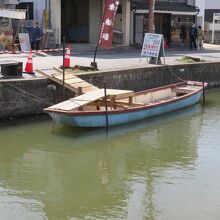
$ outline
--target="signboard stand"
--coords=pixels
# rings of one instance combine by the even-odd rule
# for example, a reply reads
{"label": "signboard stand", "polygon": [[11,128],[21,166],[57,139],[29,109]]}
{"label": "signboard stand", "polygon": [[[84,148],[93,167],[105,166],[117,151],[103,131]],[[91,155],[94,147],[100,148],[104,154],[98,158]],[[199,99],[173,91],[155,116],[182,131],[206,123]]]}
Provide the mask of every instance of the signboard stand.
{"label": "signboard stand", "polygon": [[27,33],[19,33],[18,36],[19,36],[19,40],[21,49],[21,52],[29,52],[31,48],[29,34]]}
{"label": "signboard stand", "polygon": [[163,57],[163,61],[165,65],[165,55],[164,44],[164,40],[163,35],[160,34],[146,33],[144,39],[140,60],[141,63],[142,57],[146,57],[147,58],[147,62],[150,63],[149,59],[154,61],[151,63],[158,64],[160,60],[160,62],[161,62],[160,58]]}

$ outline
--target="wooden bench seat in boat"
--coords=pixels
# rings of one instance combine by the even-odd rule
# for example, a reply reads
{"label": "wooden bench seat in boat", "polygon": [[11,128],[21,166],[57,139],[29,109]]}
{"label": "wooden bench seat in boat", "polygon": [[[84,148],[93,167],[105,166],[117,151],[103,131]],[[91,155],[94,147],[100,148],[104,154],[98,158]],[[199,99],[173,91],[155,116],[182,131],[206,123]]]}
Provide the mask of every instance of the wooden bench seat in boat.
{"label": "wooden bench seat in boat", "polygon": [[185,86],[183,87],[179,87],[174,89],[174,91],[178,94],[187,94],[193,92],[191,91],[195,91],[199,89],[198,88],[197,86]]}

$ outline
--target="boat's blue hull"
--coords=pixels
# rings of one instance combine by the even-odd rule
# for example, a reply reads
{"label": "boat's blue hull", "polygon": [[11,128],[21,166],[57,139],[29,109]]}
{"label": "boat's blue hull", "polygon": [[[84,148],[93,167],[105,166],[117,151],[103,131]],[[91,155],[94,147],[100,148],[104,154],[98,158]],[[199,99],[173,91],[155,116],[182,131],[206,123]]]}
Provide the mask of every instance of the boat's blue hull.
{"label": "boat's blue hull", "polygon": [[[168,102],[162,102],[155,105],[138,108],[136,108],[130,111],[122,111],[118,113],[109,111],[108,114],[108,120],[109,126],[113,126],[117,125],[124,124],[136,121],[155,116],[163,114],[169,112],[185,108],[189,106],[193,105],[198,102],[202,94],[202,90],[189,96],[174,99]],[[55,121],[58,123],[75,126],[80,127],[106,127],[106,117],[105,113],[99,114],[92,114],[88,113],[88,115],[84,114],[85,115],[77,115],[60,112],[48,112],[53,119]]]}

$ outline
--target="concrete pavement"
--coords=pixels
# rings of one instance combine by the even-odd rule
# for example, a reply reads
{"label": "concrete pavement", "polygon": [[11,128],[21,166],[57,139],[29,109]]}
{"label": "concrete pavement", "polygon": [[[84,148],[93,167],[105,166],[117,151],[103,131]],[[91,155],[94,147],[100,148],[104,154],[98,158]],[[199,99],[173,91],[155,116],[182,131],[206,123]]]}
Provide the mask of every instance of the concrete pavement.
{"label": "concrete pavement", "polygon": [[[131,49],[117,49],[119,50],[102,51],[98,52],[96,60],[98,64],[98,68],[101,70],[124,69],[138,67],[145,67],[152,66],[152,64],[148,64],[146,58],[142,58],[140,63],[140,56],[141,50]],[[220,45],[216,45],[204,44],[204,50],[200,51],[190,51],[188,48],[168,49],[165,52],[166,56],[165,60],[168,65],[180,64],[184,62],[179,60],[185,56],[192,56],[203,60],[209,62],[220,62]],[[45,58],[37,54],[33,56],[34,69],[40,68],[43,69],[49,69],[55,67],[59,67],[62,63],[62,51],[58,54],[48,54]],[[93,52],[88,50],[87,54],[85,47],[82,52],[72,53],[71,60],[71,66],[78,65],[89,66],[93,59]],[[23,62],[25,66],[27,60],[28,54],[0,54],[0,60],[14,60],[18,61]],[[29,76],[25,74],[25,76]]]}

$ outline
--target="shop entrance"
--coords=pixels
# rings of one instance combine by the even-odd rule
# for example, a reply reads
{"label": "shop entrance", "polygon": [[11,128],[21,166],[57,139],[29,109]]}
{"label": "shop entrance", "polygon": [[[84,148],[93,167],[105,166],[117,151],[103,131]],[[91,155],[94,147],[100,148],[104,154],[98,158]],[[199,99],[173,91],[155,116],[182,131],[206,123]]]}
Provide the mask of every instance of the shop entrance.
{"label": "shop entrance", "polygon": [[177,15],[172,15],[171,22],[171,33],[172,43],[175,45],[186,46],[186,48],[189,44],[189,34],[190,28],[193,22],[195,22],[195,16]]}
{"label": "shop entrance", "polygon": [[66,36],[66,41],[70,42],[79,43],[87,43],[89,40],[89,0],[61,0],[61,34],[62,36]]}
{"label": "shop entrance", "polygon": [[163,34],[164,38],[168,43],[170,46],[171,38],[171,14],[162,14],[156,13],[155,16],[155,33],[159,34]]}

